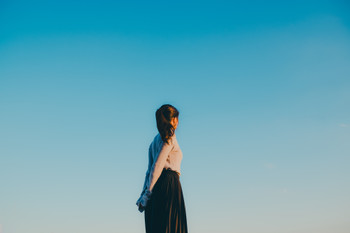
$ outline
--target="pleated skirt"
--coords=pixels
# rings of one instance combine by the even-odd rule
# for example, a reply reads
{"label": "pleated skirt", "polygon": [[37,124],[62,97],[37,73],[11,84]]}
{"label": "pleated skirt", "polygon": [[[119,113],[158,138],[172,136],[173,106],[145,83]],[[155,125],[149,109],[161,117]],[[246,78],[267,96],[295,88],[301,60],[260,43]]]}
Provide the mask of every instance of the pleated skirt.
{"label": "pleated skirt", "polygon": [[146,233],[188,233],[187,225],[186,212],[182,189],[180,182],[178,173],[172,170],[164,168],[161,174],[153,188],[151,197],[147,204],[145,211],[145,219]]}

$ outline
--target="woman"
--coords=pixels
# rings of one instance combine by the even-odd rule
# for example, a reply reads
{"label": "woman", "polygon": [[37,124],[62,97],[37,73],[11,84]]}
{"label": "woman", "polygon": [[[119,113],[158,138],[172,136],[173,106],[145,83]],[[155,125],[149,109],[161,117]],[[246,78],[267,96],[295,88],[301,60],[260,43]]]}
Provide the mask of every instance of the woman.
{"label": "woman", "polygon": [[182,189],[179,178],[180,176],[180,166],[183,155],[176,138],[175,131],[177,127],[179,113],[177,109],[171,105],[165,104],[160,107],[156,112],[156,118],[158,133],[150,144],[148,156],[149,160],[142,193],[136,204],[140,212],[145,211],[145,223],[146,233],[187,233],[187,223],[185,206]]}

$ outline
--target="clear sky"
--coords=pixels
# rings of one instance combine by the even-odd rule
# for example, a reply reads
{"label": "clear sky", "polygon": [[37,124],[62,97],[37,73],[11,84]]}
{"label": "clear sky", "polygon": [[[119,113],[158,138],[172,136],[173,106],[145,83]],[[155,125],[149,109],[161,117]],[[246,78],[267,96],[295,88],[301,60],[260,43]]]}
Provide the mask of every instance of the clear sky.
{"label": "clear sky", "polygon": [[144,233],[144,215],[139,213],[135,204],[141,192],[147,165],[148,147],[156,133],[155,110],[165,103],[173,104],[180,112],[177,137],[183,153],[181,181],[186,205],[189,233],[350,233],[350,2],[344,1],[203,1],[35,1],[0,0],[0,233]]}

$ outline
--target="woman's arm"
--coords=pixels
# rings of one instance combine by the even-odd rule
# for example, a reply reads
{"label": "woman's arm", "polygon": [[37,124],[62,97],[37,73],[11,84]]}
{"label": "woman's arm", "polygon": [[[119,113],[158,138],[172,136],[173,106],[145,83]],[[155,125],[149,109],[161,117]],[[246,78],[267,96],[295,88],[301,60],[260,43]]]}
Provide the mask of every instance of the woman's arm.
{"label": "woman's arm", "polygon": [[148,167],[146,173],[143,187],[141,195],[142,196],[145,191],[147,187],[147,183],[149,178],[149,174],[153,164],[153,158],[151,149],[152,143],[149,147],[148,154]]}
{"label": "woman's arm", "polygon": [[148,167],[145,175],[145,179],[142,191],[140,196],[136,203],[136,204],[139,208],[139,211],[142,212],[144,211],[144,207],[145,207],[150,196],[150,194],[147,189],[147,184],[149,179],[149,175],[151,168],[153,164],[153,158],[152,147],[152,143],[151,143],[148,150]]}
{"label": "woman's arm", "polygon": [[144,185],[145,188],[142,193],[136,204],[137,205],[139,206],[139,211],[142,212],[146,206],[148,201],[150,198],[152,194],[152,192],[151,192],[163,169],[168,155],[173,148],[174,146],[172,137],[169,141],[169,144],[163,143],[161,150],[155,162],[151,168],[149,173],[148,176],[147,181]]}
{"label": "woman's arm", "polygon": [[169,143],[170,144],[168,144],[164,142],[163,143],[162,147],[157,159],[153,165],[151,171],[149,175],[148,186],[148,191],[151,192],[156,182],[160,176],[165,165],[167,157],[173,148],[174,146],[173,142],[173,138],[170,138]]}

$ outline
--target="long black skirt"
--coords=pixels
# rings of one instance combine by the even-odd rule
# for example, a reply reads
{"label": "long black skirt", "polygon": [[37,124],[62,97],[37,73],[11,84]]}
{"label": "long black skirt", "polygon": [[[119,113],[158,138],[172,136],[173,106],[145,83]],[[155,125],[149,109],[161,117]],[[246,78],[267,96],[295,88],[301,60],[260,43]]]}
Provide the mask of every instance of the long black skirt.
{"label": "long black skirt", "polygon": [[164,168],[161,174],[153,188],[151,197],[147,204],[145,211],[145,219],[146,233],[186,233],[188,232],[185,206],[182,189],[180,182],[178,173],[172,170]]}

